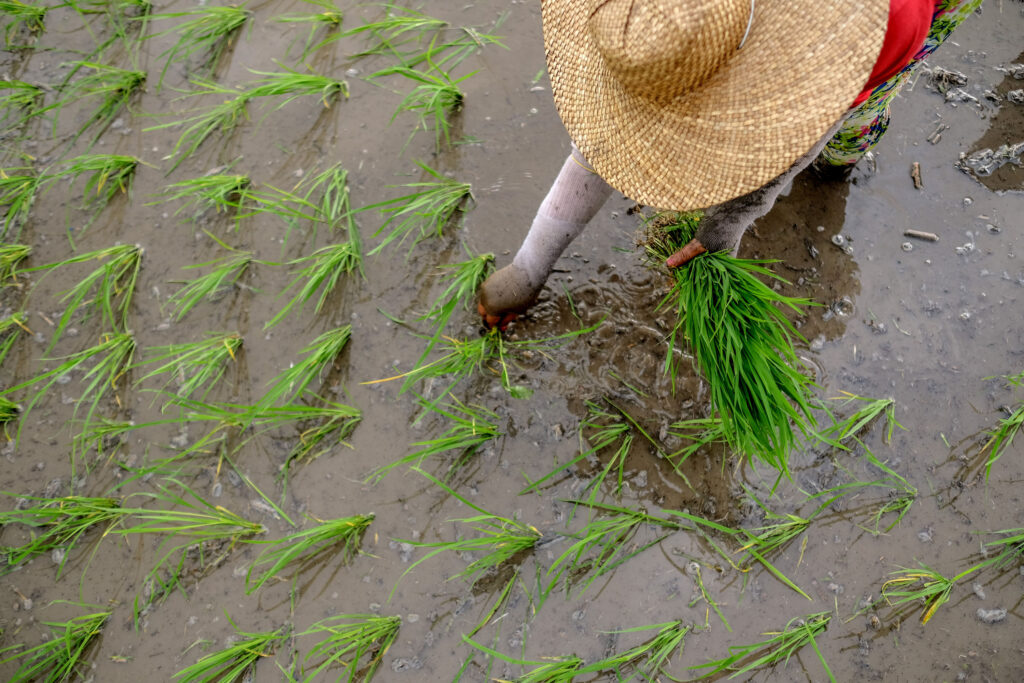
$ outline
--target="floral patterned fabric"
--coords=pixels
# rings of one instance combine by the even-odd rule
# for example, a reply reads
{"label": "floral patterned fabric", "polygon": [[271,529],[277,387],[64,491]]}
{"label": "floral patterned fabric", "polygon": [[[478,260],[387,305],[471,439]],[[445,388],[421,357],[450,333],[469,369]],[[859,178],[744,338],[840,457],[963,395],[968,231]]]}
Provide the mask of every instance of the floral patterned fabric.
{"label": "floral patterned fabric", "polygon": [[937,3],[929,32],[922,47],[907,66],[892,78],[874,89],[865,101],[850,113],[839,130],[826,145],[817,162],[837,166],[853,165],[875,146],[888,127],[890,116],[890,104],[902,87],[915,72],[919,64],[933,52],[965,18],[981,5],[982,0],[941,0]]}

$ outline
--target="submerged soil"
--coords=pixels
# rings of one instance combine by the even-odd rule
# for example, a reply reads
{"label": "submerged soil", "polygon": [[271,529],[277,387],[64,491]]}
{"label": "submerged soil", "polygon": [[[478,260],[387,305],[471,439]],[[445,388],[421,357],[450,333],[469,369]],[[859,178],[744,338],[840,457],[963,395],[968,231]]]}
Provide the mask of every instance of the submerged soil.
{"label": "submerged soil", "polygon": [[[240,631],[302,628],[331,614],[376,613],[403,617],[398,639],[384,655],[376,681],[437,681],[515,678],[522,668],[486,657],[462,639],[484,621],[473,639],[512,658],[531,660],[574,654],[590,662],[649,638],[626,629],[678,620],[696,625],[669,669],[676,676],[808,614],[832,611],[834,619],[816,643],[836,680],[1018,681],[1024,679],[1021,601],[1024,579],[1019,563],[970,578],[924,626],[919,607],[894,609],[878,599],[892,571],[921,563],[951,577],[980,559],[987,532],[1021,527],[1022,440],[1015,441],[985,478],[985,433],[1024,398],[1000,378],[1024,371],[1024,268],[1020,260],[1024,180],[1018,163],[977,178],[957,166],[962,156],[1024,141],[1024,106],[1005,97],[1022,86],[1005,68],[1021,61],[1022,4],[988,0],[927,63],[964,74],[962,95],[941,93],[925,69],[895,104],[889,133],[845,181],[823,181],[806,173],[744,240],[741,256],[776,259],[788,292],[820,303],[798,321],[823,396],[894,397],[899,428],[887,444],[882,423],[863,434],[864,444],[919,490],[919,497],[899,526],[875,535],[871,517],[890,490],[865,488],[830,505],[772,564],[812,598],[802,597],[760,566],[739,573],[696,533],[673,532],[588,586],[539,600],[537,586],[586,517],[571,504],[609,453],[573,467],[535,493],[519,490],[579,454],[587,402],[610,398],[657,438],[671,422],[706,415],[707,390],[687,362],[674,384],[662,372],[669,315],[657,308],[669,279],[643,259],[632,201],[616,195],[560,261],[540,304],[508,331],[513,339],[545,339],[597,324],[596,330],[553,349],[514,358],[511,382],[534,390],[530,399],[512,398],[489,369],[456,386],[453,397],[495,411],[501,433],[448,480],[454,492],[490,512],[530,523],[546,535],[537,549],[516,559],[520,577],[500,610],[490,613],[509,570],[471,586],[455,576],[474,558],[445,552],[405,573],[428,550],[413,546],[475,533],[455,520],[477,514],[418,474],[398,468],[373,485],[365,477],[447,430],[445,420],[421,416],[414,392],[400,393],[400,382],[362,384],[412,369],[430,330],[414,322],[444,289],[440,267],[489,250],[508,263],[569,146],[545,78],[538,5],[514,1],[501,7],[427,1],[423,13],[504,37],[455,67],[467,95],[452,132],[458,143],[439,155],[410,112],[391,115],[411,86],[392,77],[372,83],[365,77],[395,63],[389,56],[351,57],[367,45],[362,35],[341,40],[301,60],[308,28],[272,21],[309,7],[285,1],[252,4],[250,23],[223,58],[216,80],[232,88],[282,64],[346,77],[351,96],[326,108],[314,97],[299,98],[279,110],[257,104],[232,136],[210,140],[171,174],[168,158],[181,129],[145,130],[191,110],[186,72],[173,64],[160,90],[156,82],[171,36],[144,41],[138,53],[112,46],[103,61],[149,72],[147,90],[100,135],[92,151],[137,155],[143,162],[130,195],[118,197],[86,228],[79,185],[60,184],[38,200],[19,240],[34,247],[29,267],[119,243],[139,243],[146,251],[128,323],[143,359],[152,347],[198,340],[211,331],[239,331],[245,348],[209,400],[248,404],[322,332],[351,323],[353,339],[315,391],[361,409],[364,418],[347,443],[294,468],[285,491],[278,474],[300,430],[280,430],[249,441],[231,458],[238,470],[296,522],[375,512],[360,555],[347,564],[332,558],[302,573],[294,600],[285,581],[247,597],[244,572],[260,549],[239,545],[133,623],[132,604],[159,552],[158,539],[85,538],[58,579],[54,559],[44,555],[0,578],[3,646],[40,643],[49,623],[82,613],[70,601],[110,607],[113,613],[83,675],[97,681],[166,680]],[[292,278],[286,262],[311,253],[332,237],[261,214],[234,222],[211,212],[192,221],[157,196],[165,186],[223,166],[284,189],[338,161],[347,168],[356,208],[399,195],[396,184],[425,180],[416,159],[474,187],[463,223],[409,249],[409,242],[366,259],[364,276],[351,275],[320,315],[310,306],[269,331],[263,328],[287,300],[278,296]],[[643,438],[635,440],[618,495],[606,486],[604,503],[646,510],[681,509],[727,524],[758,527],[765,515],[748,497],[754,493],[775,513],[811,513],[807,495],[831,486],[879,477],[857,454],[814,448],[792,455],[793,481],[777,481],[716,446],[689,459],[680,477]],[[129,476],[118,463],[150,467],[206,433],[202,424],[148,427],[70,465],[79,376],[50,392],[22,422],[19,441],[6,443],[0,484],[9,510],[25,495],[106,495]],[[0,371],[0,384],[12,387],[97,341],[106,330],[98,317],[74,321],[75,332],[48,349],[64,292],[95,266],[80,264],[22,278],[0,294],[3,308],[27,311],[34,336],[18,340]],[[108,29],[101,16],[52,11],[34,49],[2,52],[0,72],[24,81],[55,86]],[[216,453],[208,451],[115,492],[149,491],[170,470],[215,503],[266,525],[269,539],[292,531]],[[196,272],[182,269],[229,253],[217,241],[259,258],[242,283],[178,321],[169,317],[167,298]],[[86,110],[70,107],[56,125],[39,121],[3,140],[4,168],[47,165],[84,151],[93,132],[67,147]],[[153,393],[124,381],[102,416],[144,422],[162,417]],[[785,664],[748,675],[749,680],[826,681],[825,669],[809,647]],[[470,338],[480,333],[474,312],[459,311],[447,334]],[[696,596],[693,561],[729,627]],[[368,249],[384,218],[369,211],[357,219]],[[268,658],[257,664],[254,681],[282,680],[281,670]],[[309,645],[298,641],[274,657],[285,670]],[[25,543],[29,532],[13,525],[2,530],[5,547]],[[351,8],[345,28],[377,16],[375,8]],[[661,534],[645,527],[630,541],[638,551]],[[999,624],[979,620],[981,608],[1009,610]],[[423,465],[441,476],[456,454]],[[904,237],[908,229],[935,233],[936,243]],[[425,398],[436,398],[439,382],[415,387]],[[192,3],[159,3],[158,11],[186,10]],[[144,29],[156,34],[174,23],[163,19]],[[910,175],[919,163],[922,188]]]}

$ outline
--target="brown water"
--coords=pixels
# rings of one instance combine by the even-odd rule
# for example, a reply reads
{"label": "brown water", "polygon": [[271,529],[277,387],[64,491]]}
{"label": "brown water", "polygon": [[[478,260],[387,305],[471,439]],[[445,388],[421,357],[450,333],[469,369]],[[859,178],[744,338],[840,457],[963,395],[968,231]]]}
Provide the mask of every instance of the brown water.
{"label": "brown water", "polygon": [[[634,243],[638,225],[628,200],[615,196],[559,263],[540,305],[509,331],[514,338],[542,338],[578,329],[565,290],[584,324],[602,323],[595,332],[556,350],[519,360],[511,380],[536,389],[529,401],[512,399],[489,372],[458,385],[454,396],[498,412],[502,434],[452,480],[460,495],[497,514],[517,517],[546,532],[545,542],[526,558],[508,603],[474,638],[505,654],[532,660],[575,653],[587,661],[631,647],[646,636],[613,632],[678,619],[698,625],[670,667],[675,676],[804,615],[832,610],[835,618],[817,643],[837,680],[1018,681],[1024,678],[1020,567],[983,573],[984,600],[965,581],[926,626],[917,609],[857,611],[877,598],[891,571],[923,563],[951,577],[975,561],[986,532],[1024,526],[1020,495],[1022,445],[1018,439],[984,480],[983,433],[1023,398],[998,377],[1024,371],[1022,170],[1010,163],[978,181],[955,166],[961,155],[1024,141],[1024,107],[1001,98],[1021,86],[998,68],[1021,60],[1024,16],[1019,2],[989,0],[928,63],[964,73],[972,101],[946,101],[922,75],[894,106],[892,129],[846,182],[823,182],[806,174],[744,240],[743,256],[782,259],[776,270],[795,283],[789,290],[823,304],[798,322],[811,345],[802,352],[818,371],[823,395],[893,396],[901,429],[887,446],[880,424],[866,433],[865,443],[921,492],[901,525],[879,536],[865,530],[887,491],[870,488],[835,503],[773,562],[813,599],[802,598],[760,567],[741,575],[690,532],[673,533],[579,593],[532,602],[534,582],[569,545],[562,532],[591,468],[575,468],[538,494],[518,495],[521,487],[578,454],[586,400],[613,397],[654,435],[673,420],[703,415],[707,392],[688,368],[673,391],[661,371],[666,315],[655,311],[667,279],[646,266]],[[238,547],[214,570],[195,577],[133,627],[131,604],[156,556],[156,542],[90,538],[70,558],[63,579],[48,555],[2,577],[0,616],[4,645],[39,643],[48,622],[81,613],[61,600],[111,606],[114,614],[91,656],[93,681],[165,680],[234,633],[226,614],[245,632],[306,626],[330,614],[376,612],[404,617],[376,681],[451,681],[470,656],[462,680],[515,677],[522,671],[499,661],[492,667],[461,640],[488,614],[501,582],[449,580],[471,560],[445,553],[402,575],[426,551],[401,545],[405,540],[447,541],[472,531],[450,520],[474,513],[418,475],[395,470],[376,486],[363,483],[368,472],[411,453],[411,443],[439,436],[447,426],[434,418],[415,424],[415,398],[394,383],[360,384],[411,369],[424,342],[387,317],[413,319],[441,293],[438,266],[464,259],[462,245],[507,263],[569,146],[547,89],[537,4],[468,5],[435,1],[424,4],[425,13],[504,36],[507,49],[491,45],[458,67],[468,96],[456,130],[468,140],[437,157],[429,133],[408,138],[415,120],[407,113],[388,121],[408,86],[393,79],[374,86],[362,77],[392,63],[383,58],[347,59],[363,42],[343,40],[309,60],[314,71],[347,75],[352,97],[325,110],[314,97],[299,99],[277,112],[253,106],[251,120],[226,140],[211,140],[172,174],[164,174],[178,130],[143,131],[193,106],[174,92],[188,85],[180,67],[171,67],[162,92],[154,84],[169,37],[146,42],[137,65],[152,74],[147,91],[101,137],[93,151],[138,155],[143,161],[131,197],[117,198],[83,234],[78,186],[59,185],[38,201],[20,240],[33,246],[32,266],[68,258],[70,230],[80,251],[135,241],[146,251],[129,323],[140,349],[200,339],[206,331],[239,331],[245,351],[211,399],[242,403],[258,399],[265,385],[323,331],[350,322],[352,341],[318,391],[360,408],[364,415],[349,444],[294,469],[282,509],[295,520],[376,513],[361,555],[347,566],[331,559],[302,575],[299,597],[289,602],[287,582],[246,597],[243,574],[257,550]],[[275,296],[291,279],[283,263],[325,244],[326,232],[285,234],[280,220],[257,215],[234,226],[216,215],[191,225],[174,216],[176,204],[149,204],[164,186],[233,161],[233,169],[280,188],[338,161],[350,170],[352,201],[360,207],[397,194],[389,185],[423,179],[412,161],[422,160],[473,185],[475,198],[462,226],[412,249],[396,248],[367,259],[365,279],[352,276],[321,316],[308,308],[267,333],[263,327],[285,301]],[[657,511],[670,507],[753,528],[762,520],[742,489],[754,490],[775,512],[812,512],[804,493],[876,474],[854,456],[813,450],[793,456],[794,477],[768,498],[774,475],[714,449],[686,463],[687,484],[638,439],[619,498],[607,493],[605,502]],[[76,379],[55,389],[26,419],[19,444],[7,444],[0,488],[14,495],[41,494],[54,479],[67,495]],[[51,366],[45,354],[63,293],[94,266],[78,264],[4,290],[0,304],[26,310],[37,338],[15,344],[0,377],[9,386]],[[307,30],[273,22],[272,17],[305,10],[300,2],[251,4],[254,16],[217,75],[221,84],[241,84],[281,63],[294,66]],[[0,71],[30,82],[56,84],[93,40],[75,13],[52,11],[37,50],[2,53]],[[163,309],[190,266],[225,254],[204,231],[261,259],[238,289],[174,322]],[[189,461],[179,476],[219,504],[266,525],[271,539],[289,532],[288,525],[261,512],[257,495],[225,474],[213,454]],[[299,433],[291,429],[252,440],[235,456],[239,470],[276,501],[282,494],[276,474]],[[69,108],[53,137],[48,121],[28,128],[29,141],[4,141],[8,169],[20,148],[40,166],[85,151],[84,138],[69,152],[61,143],[83,112]],[[113,457],[144,464],[173,453],[177,426],[134,431]],[[123,389],[102,407],[103,416],[140,422],[160,416],[150,392]],[[751,675],[754,680],[827,680],[820,661],[807,647],[782,666]],[[74,492],[101,496],[119,481],[118,469],[101,457]],[[733,630],[691,600],[696,587],[685,565],[700,562],[705,583]],[[94,318],[60,341],[49,358],[91,346],[104,330]],[[450,334],[477,335],[476,316],[459,312]],[[254,680],[282,680],[275,662],[262,660]],[[1006,608],[1005,622],[982,624],[978,608]],[[359,225],[369,246],[380,218],[363,213]],[[906,228],[936,233],[935,243],[904,238]],[[25,542],[24,528],[4,529],[4,545]],[[128,67],[129,54],[112,48],[105,61]],[[375,10],[353,10],[344,21],[351,28]],[[632,541],[638,549],[658,535],[645,528]],[[919,162],[924,187],[915,190],[909,169]],[[853,248],[849,255],[831,242],[840,233]],[[275,660],[287,669],[291,653],[283,647]],[[99,16],[88,21],[98,36],[106,30]],[[201,425],[188,426],[190,442],[203,434]]]}

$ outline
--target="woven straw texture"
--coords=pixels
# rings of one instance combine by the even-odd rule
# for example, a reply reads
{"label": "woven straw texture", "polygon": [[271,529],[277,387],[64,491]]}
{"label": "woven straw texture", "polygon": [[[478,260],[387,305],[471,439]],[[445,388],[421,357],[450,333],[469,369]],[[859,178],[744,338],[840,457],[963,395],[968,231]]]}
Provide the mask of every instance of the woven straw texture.
{"label": "woven straw texture", "polygon": [[750,29],[742,49],[737,50],[750,20],[750,0],[541,0],[547,62],[556,106],[569,134],[590,164],[610,185],[640,203],[660,208],[686,210],[707,207],[753,191],[780,174],[816,143],[847,110],[867,80],[882,45],[888,17],[888,0],[757,0]]}

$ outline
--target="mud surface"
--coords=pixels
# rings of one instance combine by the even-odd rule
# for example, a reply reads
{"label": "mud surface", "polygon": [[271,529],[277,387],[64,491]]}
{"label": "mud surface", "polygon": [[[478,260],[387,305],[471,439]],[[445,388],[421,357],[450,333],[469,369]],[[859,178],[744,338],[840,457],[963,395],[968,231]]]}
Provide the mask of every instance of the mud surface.
{"label": "mud surface", "polygon": [[[340,41],[307,61],[315,71],[346,75],[351,96],[327,109],[310,96],[279,109],[256,107],[233,136],[211,140],[172,173],[164,175],[178,130],[144,131],[194,106],[175,91],[189,87],[182,67],[172,66],[160,92],[155,81],[169,37],[143,43],[137,65],[151,75],[146,91],[101,135],[93,151],[137,155],[143,160],[131,196],[117,197],[85,231],[80,185],[61,184],[38,200],[20,239],[34,248],[29,266],[54,262],[83,251],[130,241],[146,252],[129,323],[140,349],[200,339],[209,331],[238,331],[245,349],[210,399],[250,403],[319,333],[351,323],[353,340],[316,390],[364,411],[350,443],[294,469],[281,507],[295,522],[375,512],[360,555],[347,565],[331,559],[302,574],[294,601],[285,581],[247,597],[243,574],[259,549],[239,547],[133,623],[131,606],[158,551],[155,540],[87,539],[69,560],[62,579],[48,555],[0,578],[0,620],[4,645],[40,643],[47,623],[80,613],[67,600],[110,606],[114,615],[90,656],[92,681],[166,680],[235,633],[228,619],[250,633],[292,624],[298,631],[331,614],[377,612],[404,618],[398,639],[384,656],[376,681],[439,681],[514,678],[521,668],[488,660],[461,639],[485,619],[474,639],[511,657],[535,660],[574,653],[587,661],[624,650],[647,636],[616,631],[679,619],[697,625],[671,667],[676,677],[800,616],[832,610],[835,618],[817,643],[837,680],[1021,681],[1024,677],[1020,566],[982,574],[984,600],[962,583],[926,626],[919,608],[897,610],[876,601],[891,571],[923,563],[951,577],[978,559],[985,532],[1024,527],[1021,499],[1023,441],[1018,439],[984,479],[984,434],[1023,399],[999,377],[1024,371],[1023,174],[1013,161],[977,178],[958,167],[962,157],[1024,142],[1024,106],[1005,95],[1024,86],[1005,71],[1023,60],[1024,16],[1020,2],[989,0],[928,63],[964,74],[963,97],[943,95],[924,72],[894,105],[892,127],[876,150],[843,181],[823,181],[805,174],[743,241],[742,256],[781,259],[776,269],[795,284],[788,290],[822,304],[799,321],[823,395],[893,396],[901,425],[887,445],[880,424],[863,436],[866,444],[921,492],[903,523],[882,535],[871,534],[871,515],[889,492],[870,488],[835,503],[773,562],[813,599],[809,602],[760,567],[740,574],[693,533],[673,533],[588,587],[538,603],[535,581],[568,546],[561,533],[582,523],[565,500],[578,496],[594,466],[574,467],[538,493],[518,495],[525,484],[578,455],[586,400],[613,397],[654,435],[674,420],[705,415],[706,392],[687,364],[674,389],[663,373],[665,314],[655,311],[668,280],[647,266],[635,245],[638,222],[627,199],[616,195],[559,263],[540,304],[509,330],[513,338],[547,338],[602,321],[596,331],[555,350],[516,359],[511,382],[535,389],[529,400],[512,399],[489,371],[455,387],[454,396],[497,412],[502,434],[451,479],[457,493],[498,515],[517,517],[545,532],[546,542],[519,562],[520,576],[506,604],[488,619],[502,577],[469,585],[453,577],[473,559],[444,553],[403,574],[425,551],[407,543],[448,541],[471,530],[451,521],[474,513],[417,474],[396,469],[375,486],[363,482],[370,471],[411,453],[413,443],[438,437],[448,425],[419,415],[413,392],[399,394],[399,383],[360,384],[410,370],[423,349],[414,320],[443,291],[438,266],[464,259],[463,245],[507,263],[569,148],[546,85],[538,4],[514,1],[506,5],[425,2],[425,13],[503,36],[507,48],[490,45],[455,68],[468,94],[453,132],[462,142],[439,156],[408,112],[388,121],[410,85],[391,79],[374,86],[363,77],[394,62],[383,57],[348,58],[366,45],[360,37]],[[262,215],[233,222],[215,214],[184,223],[174,203],[153,203],[164,186],[230,163],[259,183],[291,188],[300,177],[340,161],[349,170],[353,204],[360,207],[399,194],[393,184],[423,180],[416,159],[473,185],[475,198],[462,225],[414,247],[393,248],[366,260],[364,277],[351,276],[320,316],[309,307],[267,332],[263,327],[285,301],[277,295],[291,279],[286,261],[311,253],[330,238]],[[812,511],[804,494],[877,474],[855,456],[812,449],[793,456],[794,477],[769,498],[774,472],[752,469],[720,449],[699,453],[684,467],[689,485],[639,439],[630,458],[621,495],[604,494],[605,503],[646,509],[681,508],[722,522],[757,527],[763,518],[743,492],[747,486],[779,513]],[[6,444],[0,483],[8,510],[18,495],[71,492],[72,411],[80,380],[73,376],[30,412],[17,443]],[[47,351],[63,293],[93,267],[80,264],[2,291],[0,305],[27,311],[35,337],[19,340],[0,371],[0,384],[11,386],[92,343],[105,332],[98,318],[74,322],[78,331]],[[272,22],[274,16],[305,11],[300,1],[251,3],[253,16],[216,75],[230,87],[281,64],[297,67],[307,28]],[[102,18],[54,11],[35,51],[4,51],[0,71],[25,81],[55,85],[106,28]],[[202,424],[141,429],[76,471],[74,494],[103,496],[127,476],[117,463],[152,464],[203,434]],[[208,234],[263,261],[217,303],[202,303],[180,323],[167,317],[166,302],[195,265],[227,253]],[[211,452],[176,464],[182,478],[216,503],[266,525],[270,539],[291,531]],[[18,151],[31,155],[37,168],[85,150],[85,139],[66,149],[83,112],[71,109],[53,132],[48,121],[29,125],[26,140],[4,140],[5,168],[20,166]],[[279,470],[300,432],[291,428],[252,439],[234,459],[239,471],[274,500],[282,499]],[[127,382],[100,408],[104,417],[142,422],[161,417],[152,394]],[[782,666],[750,675],[751,680],[822,681],[828,676],[807,647]],[[701,563],[705,586],[721,608],[731,631],[695,595],[690,561]],[[476,315],[460,311],[448,333],[461,337],[478,335]],[[382,219],[366,212],[358,220],[368,248]],[[259,662],[254,681],[283,679],[270,659]],[[132,53],[111,47],[104,60],[128,67]],[[25,542],[25,528],[4,528],[3,545]],[[375,9],[346,12],[345,27],[355,27]],[[937,234],[937,243],[906,238],[907,228]],[[646,528],[630,541],[639,549],[658,534]],[[439,459],[424,466],[441,475],[450,463]],[[283,647],[275,658],[286,669],[293,654]],[[910,178],[913,163],[920,164],[921,189]],[[153,486],[137,480],[119,495]],[[978,616],[1007,609],[1001,622]],[[159,2],[161,11],[192,6]],[[834,246],[841,234],[853,253]]]}

